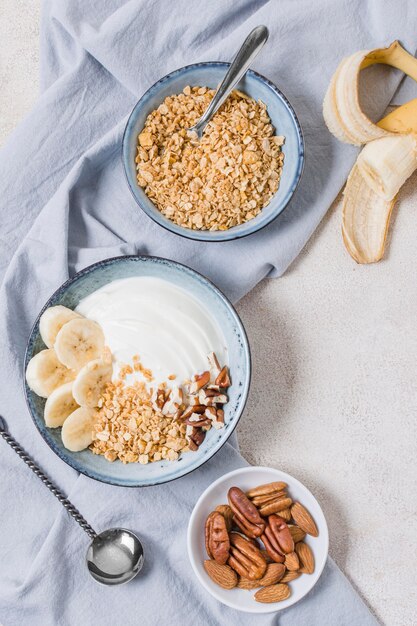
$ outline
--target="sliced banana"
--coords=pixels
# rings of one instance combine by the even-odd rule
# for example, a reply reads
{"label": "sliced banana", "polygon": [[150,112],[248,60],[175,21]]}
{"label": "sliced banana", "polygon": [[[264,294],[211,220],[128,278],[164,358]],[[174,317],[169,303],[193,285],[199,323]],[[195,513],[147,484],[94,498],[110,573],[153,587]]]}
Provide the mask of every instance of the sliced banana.
{"label": "sliced banana", "polygon": [[82,318],[82,316],[74,311],[62,305],[59,305],[47,308],[40,318],[39,327],[40,334],[46,346],[49,348],[53,347],[57,335],[62,326],[73,319]]}
{"label": "sliced banana", "polygon": [[111,381],[113,369],[111,359],[105,358],[100,358],[89,362],[80,371],[77,375],[73,387],[73,393],[74,397],[80,406],[93,408],[97,407],[99,399],[102,395],[105,389],[107,383]]}
{"label": "sliced banana", "polygon": [[26,380],[28,385],[35,393],[41,397],[47,398],[55,389],[68,382],[72,381],[75,377],[75,373],[63,365],[58,359],[55,350],[52,348],[43,350],[34,356],[29,362],[26,371]]}
{"label": "sliced banana", "polygon": [[73,396],[72,391],[73,383],[69,382],[55,389],[48,398],[45,404],[44,411],[44,417],[46,426],[53,428],[61,426],[69,415],[79,407],[79,406]]}
{"label": "sliced banana", "polygon": [[380,197],[369,187],[361,174],[357,165],[355,164],[349,176],[343,195],[343,205],[342,232],[345,245],[351,256],[360,264],[377,262],[383,257],[391,213],[396,199],[387,201]]}
{"label": "sliced banana", "polygon": [[65,421],[62,427],[61,435],[64,446],[70,451],[77,452],[86,448],[93,442],[93,436],[94,424],[96,416],[95,411],[92,409],[81,407],[70,414]]}
{"label": "sliced banana", "polygon": [[66,323],[59,331],[57,335],[54,348],[60,361],[69,368],[78,371],[87,363],[102,356],[104,348],[104,335],[100,326],[95,322],[85,318],[74,319]]}

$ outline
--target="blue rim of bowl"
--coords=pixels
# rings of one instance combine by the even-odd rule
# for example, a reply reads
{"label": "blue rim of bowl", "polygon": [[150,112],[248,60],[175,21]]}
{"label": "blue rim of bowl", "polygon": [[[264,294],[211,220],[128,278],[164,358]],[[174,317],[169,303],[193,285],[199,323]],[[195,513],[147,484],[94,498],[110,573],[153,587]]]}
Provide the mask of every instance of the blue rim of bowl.
{"label": "blue rim of bowl", "polygon": [[[42,438],[53,452],[63,461],[78,472],[92,479],[102,483],[131,488],[151,487],[164,484],[181,478],[200,468],[220,450],[229,439],[236,428],[244,411],[248,398],[252,374],[252,361],[250,345],[245,328],[233,304],[213,282],[202,274],[184,264],[162,257],[147,255],[122,255],[120,256],[112,257],[99,261],[84,268],[67,280],[50,296],[38,315],[31,328],[25,352],[23,366],[23,385],[26,404],[31,418]],[[67,287],[83,276],[93,271],[98,267],[112,264],[124,260],[165,263],[170,266],[175,266],[201,280],[211,288],[230,310],[239,329],[248,366],[248,372],[246,384],[242,392],[240,405],[236,412],[237,416],[233,427],[226,430],[224,438],[220,439],[216,446],[203,457],[201,464],[177,476],[161,481],[144,484],[124,484],[110,477],[106,480],[93,474],[80,465],[77,461],[65,455],[55,442],[47,437],[35,418],[29,395],[31,391],[26,382],[26,371],[29,358],[29,353],[35,340],[35,331],[39,332],[39,320],[44,311],[50,306],[50,302],[66,291]]]}
{"label": "blue rim of bowl", "polygon": [[231,63],[219,61],[212,62],[202,62],[188,65],[177,69],[161,78],[145,91],[134,107],[128,118],[123,134],[121,156],[126,182],[136,203],[145,214],[157,224],[173,234],[189,239],[210,243],[214,242],[219,243],[243,238],[261,231],[277,218],[288,206],[299,184],[304,169],[305,155],[305,144],[303,132],[297,116],[293,107],[287,98],[274,83],[261,74],[250,69],[246,73],[263,82],[284,102],[291,116],[298,133],[299,145],[298,165],[293,185],[285,197],[279,212],[271,214],[270,218],[262,225],[252,231],[232,234],[235,227],[221,232],[221,238],[215,230],[209,239],[199,236],[200,231],[182,227],[180,232],[175,231],[169,224],[162,221],[157,216],[150,213],[140,202],[128,178],[127,167],[128,156],[125,152],[126,142],[132,119],[138,107],[149,99],[157,90],[160,85],[184,71],[201,67],[214,66],[228,68]]}

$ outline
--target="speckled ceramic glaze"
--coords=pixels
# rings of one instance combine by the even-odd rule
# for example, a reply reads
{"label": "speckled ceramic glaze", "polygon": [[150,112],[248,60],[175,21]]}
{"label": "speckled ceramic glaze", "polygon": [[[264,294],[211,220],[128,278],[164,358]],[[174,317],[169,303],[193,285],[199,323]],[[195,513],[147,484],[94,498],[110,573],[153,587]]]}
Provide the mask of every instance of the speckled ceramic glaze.
{"label": "speckled ceramic glaze", "polygon": [[176,462],[163,461],[145,465],[136,463],[125,465],[118,461],[111,463],[87,450],[75,453],[67,450],[62,444],[60,429],[46,428],[43,417],[45,400],[39,397],[25,385],[25,391],[28,407],[36,426],[47,443],[61,459],[78,471],[92,478],[115,485],[126,486],[147,486],[159,484],[178,478],[196,469],[213,456],[229,438],[239,420],[247,398],[250,381],[250,351],[245,331],[234,308],[222,293],[203,276],[185,266],[162,258],[139,256],[128,256],[108,259],[84,269],[67,282],[49,299],[35,323],[30,336],[25,357],[25,371],[30,358],[45,347],[39,333],[39,318],[43,311],[50,306],[61,304],[74,309],[82,299],[104,285],[114,280],[136,276],[147,276],[164,279],[185,290],[200,302],[221,327],[226,342],[233,385],[229,389],[229,401],[225,408],[225,427],[219,430],[211,429],[197,452],[186,453]]}
{"label": "speckled ceramic glaze", "polygon": [[181,68],[162,78],[145,93],[136,105],[128,121],[123,138],[123,160],[126,178],[134,198],[147,215],[160,225],[177,234],[193,239],[205,241],[226,241],[246,236],[259,230],[268,224],[280,214],[288,204],[298,184],[302,172],[304,160],[304,144],[301,128],[293,108],[278,88],[264,77],[250,70],[236,87],[256,100],[261,99],[268,106],[268,113],[277,134],[284,135],[286,139],[283,149],[285,160],[279,189],[270,202],[255,219],[225,231],[208,231],[192,230],[179,226],[164,216],[160,212],[137,184],[135,159],[137,151],[137,137],[143,127],[148,114],[159,106],[167,96],[180,93],[186,85],[198,85],[216,88],[229,68],[229,63],[210,62],[191,65]]}

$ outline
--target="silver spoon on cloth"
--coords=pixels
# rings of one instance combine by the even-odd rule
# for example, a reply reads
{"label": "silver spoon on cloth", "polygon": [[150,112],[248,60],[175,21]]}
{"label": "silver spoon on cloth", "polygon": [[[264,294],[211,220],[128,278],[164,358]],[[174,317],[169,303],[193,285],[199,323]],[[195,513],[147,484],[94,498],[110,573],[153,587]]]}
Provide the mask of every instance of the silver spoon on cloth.
{"label": "silver spoon on cloth", "polygon": [[142,568],[144,561],[143,547],[137,536],[132,532],[123,528],[113,528],[97,534],[77,509],[65,496],[61,490],[54,484],[8,432],[4,418],[0,415],[0,434],[16,453],[41,480],[45,485],[55,496],[92,540],[87,550],[86,561],[89,572],[95,580],[106,585],[115,585],[127,582],[134,578]]}
{"label": "silver spoon on cloth", "polygon": [[214,96],[205,112],[197,123],[187,131],[196,133],[199,139],[202,137],[205,127],[220,107],[225,101],[231,92],[244,75],[254,59],[258,54],[268,39],[269,32],[266,26],[260,25],[253,29],[247,37],[230,66],[223,80],[220,84]]}

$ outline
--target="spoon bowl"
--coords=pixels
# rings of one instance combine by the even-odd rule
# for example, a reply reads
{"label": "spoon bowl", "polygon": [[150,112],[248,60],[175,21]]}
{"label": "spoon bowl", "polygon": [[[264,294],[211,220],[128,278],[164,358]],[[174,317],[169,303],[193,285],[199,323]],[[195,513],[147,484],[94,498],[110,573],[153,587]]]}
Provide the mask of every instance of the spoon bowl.
{"label": "spoon bowl", "polygon": [[143,566],[144,560],[144,554],[142,544],[136,535],[129,530],[122,528],[113,528],[104,531],[94,537],[87,551],[86,560],[88,569],[91,576],[98,582],[105,585],[116,585],[125,583],[131,580],[139,573]]}

